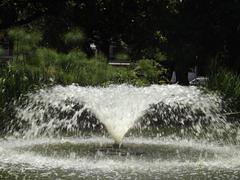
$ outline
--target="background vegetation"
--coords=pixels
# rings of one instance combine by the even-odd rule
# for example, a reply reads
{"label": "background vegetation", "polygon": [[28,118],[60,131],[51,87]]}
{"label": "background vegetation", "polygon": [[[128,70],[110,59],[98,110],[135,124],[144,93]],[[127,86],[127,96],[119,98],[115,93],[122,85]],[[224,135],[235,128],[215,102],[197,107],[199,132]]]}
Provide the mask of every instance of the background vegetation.
{"label": "background vegetation", "polygon": [[82,42],[82,36],[80,31],[67,32],[63,39],[69,47],[73,46],[73,49],[69,49],[69,51],[64,53],[56,50],[40,46],[42,39],[41,33],[33,31],[27,31],[22,28],[16,28],[9,31],[9,36],[15,45],[14,48],[14,55],[13,60],[1,67],[0,82],[0,105],[3,116],[3,108],[11,101],[20,97],[21,95],[47,85],[59,84],[66,85],[75,83],[81,86],[104,86],[110,84],[116,84],[124,83],[138,85],[142,86],[154,83],[166,83],[167,79],[165,78],[166,70],[153,60],[145,59],[140,61],[135,65],[128,67],[113,67],[108,64],[106,58],[100,55],[98,57],[88,58],[87,56],[79,47]]}
{"label": "background vegetation", "polygon": [[0,30],[6,30],[13,27],[25,26],[29,29],[33,29],[42,32],[42,44],[46,47],[54,49],[58,51],[66,51],[67,48],[63,37],[66,32],[71,31],[74,35],[74,30],[78,29],[82,29],[83,34],[75,34],[75,40],[85,37],[85,41],[81,45],[86,52],[85,44],[90,41],[95,41],[98,47],[103,54],[107,55],[111,41],[119,41],[122,46],[126,47],[130,50],[128,53],[131,60],[135,62],[143,58],[152,59],[159,50],[167,54],[168,60],[168,67],[177,71],[177,79],[180,84],[188,84],[186,73],[190,67],[196,64],[199,66],[199,74],[203,75],[207,73],[206,67],[212,58],[220,55],[224,58],[221,62],[223,66],[228,68],[232,71],[239,73],[240,65],[239,45],[240,41],[240,0],[234,0],[223,1],[215,0],[203,0],[199,1],[189,0],[126,0],[119,1],[109,0],[59,0],[53,3],[51,1],[5,0],[0,3]]}
{"label": "background vegetation", "polygon": [[[240,0],[221,1],[217,0],[203,0],[199,1],[189,0],[124,0],[120,1],[108,0],[60,0],[53,2],[44,0],[40,1],[17,0],[5,0],[0,2],[0,31],[7,33],[14,43],[14,59],[10,64],[1,68],[0,79],[1,105],[22,94],[45,84],[52,84],[57,83],[64,84],[77,83],[84,86],[91,85],[105,85],[109,83],[129,83],[139,85],[145,85],[165,82],[171,75],[172,70],[176,70],[178,84],[188,85],[187,73],[191,67],[198,65],[198,75],[209,75],[209,89],[221,91],[226,97],[239,98],[239,83],[240,61],[239,47],[240,41]],[[109,46],[115,41],[123,50],[116,57],[122,61],[127,60],[137,65],[127,68],[114,68],[108,65],[106,57],[108,58]],[[92,41],[96,44],[99,52],[98,57],[94,58],[89,50],[89,45]],[[216,59],[218,66],[213,68],[209,65],[212,59]]]}

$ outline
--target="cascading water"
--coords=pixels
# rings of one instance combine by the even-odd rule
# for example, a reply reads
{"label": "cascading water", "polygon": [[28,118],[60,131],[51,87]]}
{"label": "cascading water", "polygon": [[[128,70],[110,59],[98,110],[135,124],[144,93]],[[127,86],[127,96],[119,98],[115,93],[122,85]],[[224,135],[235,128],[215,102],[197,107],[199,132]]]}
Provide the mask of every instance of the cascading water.
{"label": "cascading water", "polygon": [[[240,176],[240,148],[238,144],[239,132],[236,124],[228,123],[224,115],[225,111],[222,106],[224,103],[219,95],[207,93],[196,87],[184,87],[176,85],[153,85],[149,87],[136,87],[128,85],[113,85],[106,87],[81,87],[76,85],[66,86],[57,86],[40,90],[21,99],[15,107],[15,117],[7,127],[8,133],[1,139],[0,156],[0,178],[5,177],[12,178],[15,173],[18,177],[35,178],[49,176],[49,179],[61,177],[62,178],[89,178],[93,177],[106,179],[118,176],[121,179],[129,178],[148,179],[181,177],[184,179],[198,177],[201,173],[201,177],[235,178]],[[123,143],[123,147],[116,149],[112,146],[113,142],[108,134],[119,144]],[[122,139],[127,133],[127,138]],[[20,172],[24,171],[24,177]],[[220,174],[216,173],[222,171]]]}

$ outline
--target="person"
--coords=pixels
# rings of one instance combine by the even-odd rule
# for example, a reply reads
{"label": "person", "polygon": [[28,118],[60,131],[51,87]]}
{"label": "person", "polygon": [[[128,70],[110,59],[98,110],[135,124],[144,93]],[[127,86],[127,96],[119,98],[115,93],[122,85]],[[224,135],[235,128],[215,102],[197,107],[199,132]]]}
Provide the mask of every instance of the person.
{"label": "person", "polygon": [[93,53],[95,58],[97,58],[97,48],[94,42],[91,42],[93,43],[89,43],[91,44],[89,45],[91,50],[92,50]]}

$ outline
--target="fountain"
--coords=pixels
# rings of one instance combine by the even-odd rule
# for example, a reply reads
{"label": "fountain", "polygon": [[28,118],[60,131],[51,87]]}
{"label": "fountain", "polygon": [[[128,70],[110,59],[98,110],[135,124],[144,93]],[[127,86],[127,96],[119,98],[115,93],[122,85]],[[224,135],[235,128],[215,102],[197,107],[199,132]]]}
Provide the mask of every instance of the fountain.
{"label": "fountain", "polygon": [[[75,85],[65,86],[55,86],[50,88],[42,89],[23,98],[15,106],[15,117],[7,128],[8,132],[4,137],[0,138],[1,143],[0,152],[0,178],[29,178],[36,179],[47,178],[51,179],[62,178],[69,178],[74,179],[85,178],[107,179],[118,178],[122,179],[129,178],[157,179],[155,178],[171,179],[175,177],[184,178],[209,178],[232,179],[240,177],[239,129],[236,124],[228,123],[224,115],[223,100],[217,94],[207,93],[196,87],[184,87],[176,85],[154,85],[147,87],[136,87],[125,84],[121,85],[111,85],[107,87],[82,87]],[[113,144],[124,145],[117,148]]]}

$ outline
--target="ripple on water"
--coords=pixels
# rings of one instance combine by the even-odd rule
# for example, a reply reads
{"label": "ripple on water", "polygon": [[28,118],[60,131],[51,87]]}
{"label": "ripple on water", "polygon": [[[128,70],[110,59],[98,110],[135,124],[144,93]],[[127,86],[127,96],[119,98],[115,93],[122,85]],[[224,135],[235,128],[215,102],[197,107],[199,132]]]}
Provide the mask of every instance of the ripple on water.
{"label": "ripple on water", "polygon": [[80,177],[101,177],[99,178],[114,177],[117,173],[119,177],[124,178],[128,174],[132,177],[145,177],[156,178],[158,177],[171,178],[175,176],[184,178],[191,177],[217,177],[221,179],[223,177],[236,177],[240,175],[240,154],[238,146],[225,146],[203,142],[190,141],[186,140],[176,140],[165,138],[152,139],[142,138],[126,138],[126,144],[121,148],[112,148],[112,139],[97,137],[90,138],[78,138],[50,139],[46,138],[29,140],[17,139],[10,139],[2,142],[0,158],[0,177],[5,173],[17,174],[21,175],[22,173],[26,175],[44,177],[50,173],[50,177],[57,173],[61,178],[66,176],[75,178]]}

